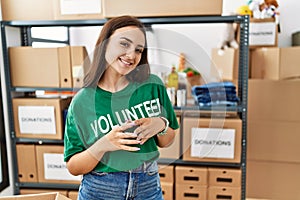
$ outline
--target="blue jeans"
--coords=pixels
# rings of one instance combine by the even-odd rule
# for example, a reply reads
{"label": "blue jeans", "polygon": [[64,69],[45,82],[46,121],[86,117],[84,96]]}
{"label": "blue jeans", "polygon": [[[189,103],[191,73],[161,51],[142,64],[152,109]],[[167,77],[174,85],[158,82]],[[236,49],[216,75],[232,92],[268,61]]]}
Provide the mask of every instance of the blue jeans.
{"label": "blue jeans", "polygon": [[160,182],[157,163],[153,161],[153,163],[144,164],[136,169],[125,172],[118,172],[106,173],[92,172],[85,175],[83,177],[79,190],[78,200],[163,200],[162,192]]}

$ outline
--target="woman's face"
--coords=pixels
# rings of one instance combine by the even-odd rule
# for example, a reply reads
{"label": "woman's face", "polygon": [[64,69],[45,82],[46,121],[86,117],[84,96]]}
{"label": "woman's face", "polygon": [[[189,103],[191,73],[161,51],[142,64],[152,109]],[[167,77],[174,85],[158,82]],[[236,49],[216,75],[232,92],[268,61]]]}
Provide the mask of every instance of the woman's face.
{"label": "woman's face", "polygon": [[106,60],[108,64],[108,67],[112,67],[115,71],[121,75],[125,75],[129,73],[136,68],[141,59],[142,53],[144,49],[145,45],[145,38],[143,32],[138,28],[134,26],[127,26],[129,27],[124,27],[116,30],[112,35],[109,40],[106,51],[105,56]]}

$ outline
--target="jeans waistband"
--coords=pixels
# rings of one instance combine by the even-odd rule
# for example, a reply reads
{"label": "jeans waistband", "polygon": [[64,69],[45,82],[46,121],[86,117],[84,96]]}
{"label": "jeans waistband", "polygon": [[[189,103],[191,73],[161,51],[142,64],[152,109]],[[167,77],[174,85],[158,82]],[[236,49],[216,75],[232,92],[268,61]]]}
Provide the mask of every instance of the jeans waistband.
{"label": "jeans waistband", "polygon": [[144,162],[143,164],[136,168],[131,170],[128,170],[128,172],[145,172],[154,171],[158,171],[158,166],[156,161],[152,162]]}

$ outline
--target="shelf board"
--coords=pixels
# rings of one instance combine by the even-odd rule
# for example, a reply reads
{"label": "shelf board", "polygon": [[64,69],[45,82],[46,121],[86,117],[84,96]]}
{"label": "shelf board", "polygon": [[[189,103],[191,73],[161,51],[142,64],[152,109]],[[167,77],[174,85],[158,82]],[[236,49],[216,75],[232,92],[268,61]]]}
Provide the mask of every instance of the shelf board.
{"label": "shelf board", "polygon": [[197,166],[214,167],[222,167],[235,168],[239,168],[241,167],[241,163],[237,163],[221,162],[208,162],[190,161],[185,161],[181,159],[176,159],[178,160],[172,159],[167,159],[163,158],[165,159],[160,159],[158,160],[158,164],[173,165],[180,165],[193,166]]}
{"label": "shelf board", "polygon": [[62,188],[66,190],[78,190],[79,188],[79,184],[70,184],[54,183],[34,183],[25,182],[21,183],[18,183],[18,184],[20,188],[41,189],[41,188],[46,189],[55,189]]}
{"label": "shelf board", "polygon": [[[140,21],[145,25],[160,24],[181,24],[202,23],[225,23],[242,22],[244,16],[236,15],[225,16],[217,15],[208,15],[203,16],[199,15],[200,16],[172,16],[164,17],[166,16],[150,17],[139,17]],[[108,17],[103,19],[99,19],[77,20],[47,20],[25,21],[2,21],[2,25],[3,24],[7,26],[18,27],[28,27],[28,26],[32,27],[55,26],[101,26],[108,21]]]}
{"label": "shelf board", "polygon": [[42,87],[12,87],[11,90],[13,92],[34,92],[38,90],[53,91],[66,91],[70,92],[71,91],[75,92],[79,90],[81,88],[58,88]]}
{"label": "shelf board", "polygon": [[64,141],[62,140],[47,139],[35,138],[15,138],[16,143],[20,143],[33,144],[64,144]]}

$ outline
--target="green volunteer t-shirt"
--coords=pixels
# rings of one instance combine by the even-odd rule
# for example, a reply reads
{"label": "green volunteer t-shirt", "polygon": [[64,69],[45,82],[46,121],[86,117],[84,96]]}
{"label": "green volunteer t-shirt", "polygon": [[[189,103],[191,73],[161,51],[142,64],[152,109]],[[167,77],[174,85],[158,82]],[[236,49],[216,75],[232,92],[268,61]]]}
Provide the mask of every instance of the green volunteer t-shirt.
{"label": "green volunteer t-shirt", "polygon": [[[169,120],[169,126],[174,129],[178,129],[179,127],[175,113],[164,86],[160,78],[154,75],[150,75],[147,81],[140,83],[130,83],[127,87],[120,91],[113,93],[97,88],[82,88],[74,97],[69,107],[66,121],[64,141],[64,160],[68,161],[72,155],[85,150],[101,137],[110,132],[113,126],[124,124],[127,120],[134,120],[139,118],[163,116]],[[142,145],[136,145],[141,149],[136,152],[132,152],[121,150],[110,152],[106,152],[103,157],[94,170],[100,172],[109,172],[126,171],[136,168],[146,161],[153,161],[160,157],[156,143],[155,137],[151,137],[147,142]]]}

